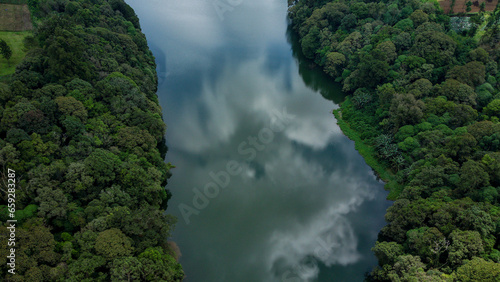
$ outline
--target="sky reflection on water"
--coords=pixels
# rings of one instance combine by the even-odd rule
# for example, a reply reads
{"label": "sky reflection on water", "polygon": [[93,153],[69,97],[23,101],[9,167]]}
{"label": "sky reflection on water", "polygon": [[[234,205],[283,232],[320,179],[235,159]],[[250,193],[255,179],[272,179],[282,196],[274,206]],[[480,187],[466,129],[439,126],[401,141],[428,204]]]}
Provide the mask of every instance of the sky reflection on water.
{"label": "sky reflection on water", "polygon": [[[169,203],[169,211],[180,219],[173,236],[183,254],[181,260],[189,281],[362,281],[364,273],[377,264],[370,251],[379,230],[384,224],[383,216],[387,207],[386,192],[354,148],[354,144],[341,133],[331,112],[337,105],[323,97],[327,93],[338,93],[337,101],[341,95],[336,86],[320,72],[300,67],[287,38],[286,1],[243,1],[224,14],[223,21],[217,14],[213,1],[191,0],[160,0],[150,1],[128,0],[141,19],[141,24],[157,60],[161,82],[158,93],[167,126],[168,160],[176,165],[168,186],[174,196]],[[229,183],[212,198],[207,198],[208,206],[198,210],[193,203],[194,189],[202,191],[207,184],[216,185],[210,173],[226,172],[230,160],[241,164],[241,173],[229,176]],[[291,115],[282,124],[282,130],[271,131],[278,122],[275,111]],[[190,215],[187,222],[179,209],[180,205],[196,208],[197,214]],[[255,146],[251,145],[251,137],[259,138],[259,132],[267,131],[264,139]]]}

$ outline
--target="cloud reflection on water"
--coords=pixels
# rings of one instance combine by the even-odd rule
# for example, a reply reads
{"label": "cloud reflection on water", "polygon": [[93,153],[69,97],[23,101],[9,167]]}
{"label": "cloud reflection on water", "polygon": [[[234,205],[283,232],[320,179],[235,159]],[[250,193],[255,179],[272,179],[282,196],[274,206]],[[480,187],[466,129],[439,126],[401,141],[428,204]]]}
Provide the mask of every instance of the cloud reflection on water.
{"label": "cloud reflection on water", "polygon": [[[300,272],[302,279],[315,280],[320,270],[318,264],[347,266],[362,263],[371,266],[375,263],[369,249],[359,249],[361,235],[375,241],[375,232],[352,218],[358,217],[373,218],[375,228],[382,226],[384,208],[374,204],[385,197],[380,184],[355,150],[351,141],[341,134],[331,113],[336,105],[323,99],[320,94],[306,86],[300,76],[285,35],[286,25],[285,19],[286,1],[266,0],[245,1],[231,12],[227,12],[222,22],[213,10],[211,1],[199,0],[160,0],[150,1],[128,0],[138,15],[150,43],[165,53],[165,72],[169,73],[159,91],[160,100],[168,126],[167,137],[169,147],[168,160],[177,166],[168,186],[174,196],[169,203],[169,212],[180,218],[174,236],[184,256],[181,260],[188,277],[186,281],[281,281],[286,272]],[[223,171],[230,159],[246,164],[245,172],[231,178],[230,184],[197,215],[192,215],[190,225],[185,224],[177,207],[182,203],[192,205],[194,187],[201,188],[210,181],[209,172]],[[270,123],[272,110],[285,109],[295,116],[281,133],[276,133],[272,142],[265,145],[251,162],[245,162],[246,156],[238,153],[238,146]],[[359,215],[360,207],[374,206],[367,214]]]}

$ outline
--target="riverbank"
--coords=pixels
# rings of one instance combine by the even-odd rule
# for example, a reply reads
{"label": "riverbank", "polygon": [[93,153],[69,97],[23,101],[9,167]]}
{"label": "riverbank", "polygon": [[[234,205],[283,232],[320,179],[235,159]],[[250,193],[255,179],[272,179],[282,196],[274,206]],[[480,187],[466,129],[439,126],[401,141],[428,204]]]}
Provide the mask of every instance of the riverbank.
{"label": "riverbank", "polygon": [[348,122],[342,118],[342,103],[339,108],[332,111],[342,132],[346,136],[355,143],[355,148],[364,159],[367,164],[373,169],[376,176],[386,183],[385,184],[384,188],[390,192],[386,199],[395,201],[404,187],[396,182],[395,176],[390,169],[385,166],[378,161],[376,156],[376,152],[374,148],[361,138],[361,133],[351,128]]}
{"label": "riverbank", "polygon": [[[300,36],[302,50],[307,57],[319,65],[334,79],[341,77],[344,92],[352,94],[334,114],[342,131],[353,141],[358,151],[386,184],[394,203],[387,211],[385,218],[388,224],[380,230],[377,243],[372,249],[381,265],[370,273],[369,281],[408,280],[431,280],[484,281],[498,281],[500,277],[498,233],[495,227],[499,221],[500,185],[500,112],[497,107],[500,103],[499,40],[497,30],[500,23],[500,10],[470,16],[470,25],[455,25],[457,18],[446,14],[435,1],[402,6],[397,0],[382,4],[350,0],[343,3],[312,4],[306,1],[296,1],[288,10],[294,29]],[[400,265],[414,265],[402,271]]]}
{"label": "riverbank", "polygon": [[[5,281],[122,281],[126,280],[149,281],[182,281],[184,273],[176,258],[178,253],[168,241],[177,219],[164,213],[171,193],[166,189],[170,166],[164,162],[166,153],[165,134],[166,127],[156,93],[158,85],[155,60],[133,9],[121,0],[110,1],[98,0],[67,1],[64,6],[55,6],[51,0],[31,1],[34,19],[39,25],[33,32],[31,42],[24,47],[22,37],[17,38],[14,52],[25,47],[26,55],[17,66],[11,61],[15,70],[0,86],[0,151],[3,182],[9,180],[9,198],[16,198],[8,205],[0,203],[0,233],[6,233],[14,227],[9,221],[16,221],[14,229],[18,237],[10,249],[0,247],[0,256],[11,258],[9,264],[2,264],[0,277]],[[1,246],[7,246],[7,236],[0,239]]]}

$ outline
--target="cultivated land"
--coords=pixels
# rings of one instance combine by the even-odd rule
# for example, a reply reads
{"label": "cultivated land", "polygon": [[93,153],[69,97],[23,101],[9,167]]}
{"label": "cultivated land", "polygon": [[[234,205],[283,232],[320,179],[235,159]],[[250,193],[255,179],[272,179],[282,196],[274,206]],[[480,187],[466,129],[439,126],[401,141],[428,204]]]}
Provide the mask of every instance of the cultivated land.
{"label": "cultivated land", "polygon": [[[471,11],[469,12],[466,11],[467,6],[466,3],[470,0],[455,0],[455,1],[450,0],[446,0],[440,1],[438,0],[439,4],[446,14],[472,13],[476,13],[480,11],[480,7],[481,3],[485,2],[485,11],[493,11],[498,4],[498,0],[471,0],[473,4],[471,7]],[[452,5],[454,1],[453,11],[450,11]]]}
{"label": "cultivated land", "polygon": [[30,13],[25,0],[0,0],[0,39],[5,40],[12,50],[12,56],[8,61],[0,55],[0,78],[14,73],[16,65],[24,58],[25,54],[23,50],[23,39],[30,34],[33,27],[30,16]]}
{"label": "cultivated land", "polygon": [[29,31],[16,32],[0,31],[0,39],[5,40],[7,44],[11,47],[12,55],[9,61],[8,61],[0,55],[0,77],[12,74],[14,73],[16,65],[25,57],[25,53],[23,50],[23,39],[32,33]]}
{"label": "cultivated land", "polygon": [[33,27],[31,21],[30,17],[30,13],[27,5],[2,4],[0,4],[0,31],[21,31],[32,30]]}

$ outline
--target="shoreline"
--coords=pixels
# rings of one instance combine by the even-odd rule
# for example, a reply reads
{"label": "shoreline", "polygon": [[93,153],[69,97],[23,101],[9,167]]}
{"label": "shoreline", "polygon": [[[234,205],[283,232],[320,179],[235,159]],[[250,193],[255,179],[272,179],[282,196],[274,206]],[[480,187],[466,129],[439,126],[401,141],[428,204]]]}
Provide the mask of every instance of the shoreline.
{"label": "shoreline", "polygon": [[350,127],[349,123],[342,118],[342,103],[338,109],[333,110],[333,114],[339,127],[344,135],[354,142],[355,148],[358,152],[363,158],[368,166],[373,170],[377,178],[381,179],[385,184],[384,189],[390,192],[387,197],[387,200],[395,201],[402,190],[403,186],[400,184],[398,184],[392,172],[387,170],[381,163],[377,161],[376,153],[372,146],[366,144],[360,136],[359,133]]}

